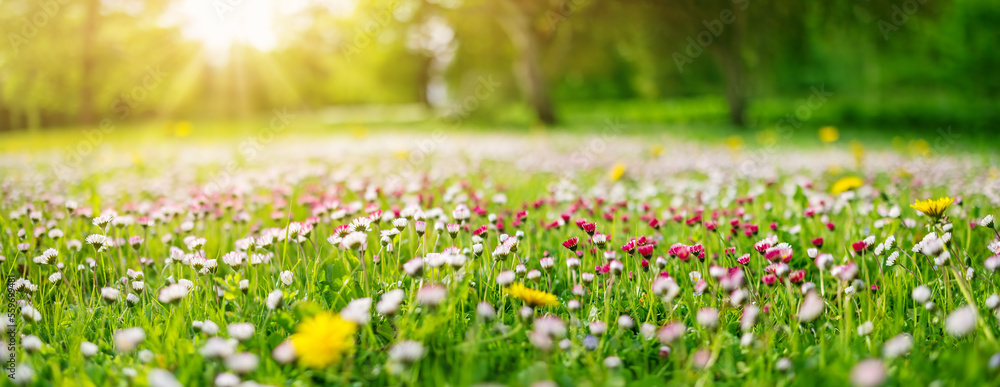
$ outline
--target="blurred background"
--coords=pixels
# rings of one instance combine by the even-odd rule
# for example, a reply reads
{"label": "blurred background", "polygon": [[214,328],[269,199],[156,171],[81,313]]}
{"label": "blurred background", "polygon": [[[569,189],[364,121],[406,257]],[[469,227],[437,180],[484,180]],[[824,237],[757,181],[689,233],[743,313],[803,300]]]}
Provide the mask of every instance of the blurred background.
{"label": "blurred background", "polygon": [[212,130],[222,122],[264,122],[275,115],[292,114],[335,128],[345,125],[413,124],[559,128],[599,124],[611,116],[632,123],[703,125],[738,130],[807,123],[817,128],[828,124],[877,131],[934,131],[944,127],[961,128],[962,133],[991,133],[1000,122],[1000,77],[992,75],[1000,66],[1000,2],[993,0],[867,0],[823,1],[777,0],[395,0],[0,0],[0,132],[39,132],[112,123],[118,127],[152,122],[178,134]]}

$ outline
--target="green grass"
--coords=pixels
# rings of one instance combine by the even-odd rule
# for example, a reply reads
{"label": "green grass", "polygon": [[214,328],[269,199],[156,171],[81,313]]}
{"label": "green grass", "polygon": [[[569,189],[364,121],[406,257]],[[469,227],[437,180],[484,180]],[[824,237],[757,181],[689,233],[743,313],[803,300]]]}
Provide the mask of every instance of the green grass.
{"label": "green grass", "polygon": [[[359,139],[371,135],[401,133],[493,133],[529,134],[533,135],[566,134],[601,135],[613,121],[623,134],[659,139],[666,142],[678,139],[719,145],[736,136],[744,146],[752,149],[773,144],[784,149],[808,149],[826,146],[818,138],[817,131],[824,126],[837,126],[841,138],[832,145],[845,148],[852,142],[858,142],[870,150],[886,150],[923,155],[979,154],[993,157],[997,154],[991,132],[965,126],[924,124],[911,126],[859,124],[840,125],[836,115],[818,114],[804,121],[780,121],[788,114],[794,114],[794,108],[805,101],[762,100],[751,112],[751,123],[745,129],[725,123],[726,101],[713,97],[659,101],[626,101],[565,103],[559,111],[563,119],[558,125],[547,128],[533,123],[530,113],[522,106],[512,106],[472,115],[458,123],[434,116],[444,114],[423,111],[418,107],[407,105],[366,108],[353,112],[346,108],[329,111],[296,111],[287,128],[278,133],[278,138],[346,135]],[[112,131],[102,134],[101,145],[107,144],[126,149],[163,144],[191,145],[235,142],[254,135],[268,126],[273,115],[260,115],[236,120],[193,120],[189,134],[177,136],[177,125],[183,120],[136,120],[117,123]],[[54,128],[41,131],[0,133],[0,153],[58,149],[65,154],[67,147],[74,147],[87,140],[86,133],[96,130],[96,126]]]}
{"label": "green grass", "polygon": [[[572,174],[519,165],[516,159],[485,160],[474,165],[465,157],[415,165],[416,170],[433,172],[422,185],[398,197],[389,184],[374,197],[353,182],[383,185],[384,170],[373,169],[392,160],[391,150],[352,159],[333,154],[305,161],[291,144],[283,158],[259,160],[239,171],[248,179],[246,190],[202,197],[196,191],[212,175],[201,169],[182,169],[155,155],[129,153],[149,149],[178,152],[187,147],[230,144],[257,133],[266,124],[266,118],[242,122],[194,122],[190,134],[179,137],[174,124],[142,123],[122,127],[104,137],[113,159],[138,158],[105,171],[86,158],[83,174],[62,182],[46,171],[46,149],[74,146],[88,129],[68,128],[56,132],[4,135],[0,151],[31,160],[43,180],[27,182],[18,170],[0,171],[5,188],[0,192],[0,264],[4,282],[22,278],[37,286],[36,290],[7,293],[5,302],[29,302],[41,315],[40,322],[22,316],[15,307],[15,357],[19,365],[30,365],[35,385],[144,385],[155,369],[165,369],[184,385],[211,385],[220,373],[234,372],[234,365],[201,356],[209,337],[191,324],[209,320],[221,327],[220,338],[235,336],[226,326],[241,321],[253,324],[255,333],[231,348],[257,356],[259,365],[239,377],[270,385],[530,385],[543,380],[563,385],[831,385],[851,384],[851,371],[862,359],[880,358],[890,385],[991,385],[1000,383],[990,357],[1000,352],[998,321],[986,298],[998,292],[999,281],[983,266],[992,255],[986,246],[998,237],[995,227],[969,227],[987,214],[1000,214],[981,182],[996,172],[973,166],[953,170],[947,181],[873,166],[866,172],[847,168],[843,173],[866,177],[855,198],[810,217],[805,211],[833,198],[828,193],[838,174],[805,175],[814,185],[785,190],[803,182],[798,174],[736,176],[723,184],[709,178],[708,171],[638,175],[671,159],[671,139],[718,143],[739,134],[750,149],[765,146],[769,132],[753,134],[722,126],[634,124],[622,138],[665,146],[664,156],[611,147],[611,154],[631,161],[621,181],[609,181],[605,166],[589,167]],[[406,294],[396,314],[377,314],[348,336],[350,347],[339,360],[319,369],[273,359],[272,351],[303,328],[302,322],[319,313],[336,313],[354,299],[370,297],[374,305],[390,289],[402,289]],[[416,203],[435,218],[429,219],[426,234],[420,236],[412,218],[383,244],[379,233],[391,227],[387,219],[364,232],[369,247],[358,252],[326,241],[340,227],[368,211],[355,209],[337,220],[315,211],[318,197],[347,209],[356,201],[390,212]],[[330,124],[306,115],[282,133],[284,140],[308,141],[331,135],[376,142],[396,133],[431,132],[436,124]],[[825,306],[815,319],[800,320],[806,298],[801,283],[784,278],[772,286],[763,281],[770,263],[754,244],[771,234],[795,251],[787,262],[789,271],[802,270]],[[237,250],[237,239],[263,236],[264,231],[321,216],[307,238],[277,240],[255,252],[273,256],[268,264],[228,264],[224,255]],[[515,279],[529,287],[554,294],[559,304],[528,309],[529,318],[522,318],[523,301],[513,296],[496,279],[519,264],[540,272],[536,281],[521,274]],[[461,266],[424,264],[422,275],[405,274],[401,264],[451,247],[483,246],[483,255],[468,251]],[[795,133],[777,144],[790,151],[845,150],[855,132],[843,129],[837,144],[820,145],[814,129]],[[434,220],[461,223],[452,216],[460,197],[502,218],[500,224],[474,212],[455,238],[434,230]],[[739,268],[745,275],[746,304],[732,303],[710,265]],[[820,253],[829,253],[836,265],[854,264],[859,268],[855,279],[831,276],[831,269],[820,270],[807,254],[813,238],[823,237]],[[945,246],[952,258],[936,266],[931,256],[910,252],[929,232],[951,233]],[[962,195],[938,222],[906,206],[919,198]],[[67,242],[102,233],[115,238],[145,237],[134,249],[127,245],[99,251],[85,242],[78,251]],[[954,335],[946,327],[950,314],[963,305],[974,305],[979,314],[970,332]],[[426,351],[412,365],[390,357],[393,347],[406,340],[418,341]],[[675,322],[687,327],[679,339],[667,342],[644,335],[642,323],[659,328]],[[172,281],[191,280],[192,290],[176,304],[161,302],[157,297]],[[634,237],[657,240],[647,270],[642,257],[620,248]],[[913,338],[912,350],[898,358],[887,358],[882,345],[894,336],[908,334]],[[877,245],[892,235],[897,241],[889,251],[852,254],[852,244],[872,235]],[[116,346],[115,333],[130,327],[143,328],[145,339],[132,351]],[[564,322],[566,330],[540,340],[531,333],[543,329],[532,321],[549,314]],[[602,251],[616,251],[624,272],[599,274],[591,284],[582,277],[607,263]],[[554,137],[601,133],[600,121],[549,129]],[[503,233],[523,232],[516,250],[504,259],[491,256]],[[442,304],[432,307],[418,301],[418,290],[433,283],[448,289]],[[607,246],[596,246],[572,221],[583,218],[596,223],[597,232],[609,235]],[[675,279],[678,293],[668,299],[652,293],[660,269]],[[706,257],[685,260],[670,254],[671,244],[703,245]],[[182,262],[185,253],[217,260],[217,269],[201,273]],[[91,221],[111,208],[134,222],[100,227]],[[750,303],[767,309],[748,330],[741,327],[741,317]],[[553,190],[565,178],[576,186],[570,201],[556,202]],[[891,136],[857,133],[866,148],[880,150]],[[910,293],[921,284],[933,290],[929,310]],[[718,321],[714,327],[699,323],[698,310],[716,308]],[[136,217],[170,211],[148,229],[134,223]],[[78,215],[66,211],[64,199],[73,199],[94,213]],[[284,306],[270,311],[265,300],[275,290],[283,292]],[[143,271],[144,291],[135,291],[126,269]],[[33,261],[51,247],[63,267]],[[976,144],[956,145],[932,156],[959,156]],[[471,122],[462,132],[487,141],[495,139]],[[497,311],[492,319],[477,314],[477,304],[487,302]],[[503,127],[502,133],[546,135],[524,127]],[[899,206],[899,218],[879,215],[877,208]],[[102,287],[119,290],[119,297],[107,302],[102,299]],[[606,324],[607,332],[588,339],[596,320]],[[29,334],[44,344],[29,352],[23,343]],[[79,350],[84,341],[98,345],[93,358]],[[442,164],[471,165],[463,172],[444,172]],[[700,294],[690,278],[698,271],[706,282]],[[191,247],[183,239],[206,238],[203,248]],[[581,244],[571,252],[562,243],[576,236]],[[871,321],[870,335],[858,335],[859,324]],[[635,327],[620,326],[620,315],[632,316]],[[624,189],[622,202],[612,200],[614,186]],[[568,213],[570,222],[560,227],[548,226]],[[567,267],[566,258],[580,257],[578,270]],[[482,225],[488,232],[478,241],[471,233]],[[701,206],[705,218],[685,224]],[[718,232],[703,223],[718,215]],[[606,367],[609,356],[620,359],[621,367]],[[527,209],[527,218],[515,225],[515,214]],[[730,220],[741,219],[741,227],[731,234]],[[491,200],[497,192],[506,194],[506,203]],[[289,271],[293,281],[282,283],[280,272]],[[648,216],[664,223],[657,229],[648,224]],[[885,258],[896,251],[900,255],[893,266]],[[134,306],[124,301],[128,293],[140,300]],[[982,167],[995,155],[980,153]],[[48,236],[49,229],[61,230],[61,239]],[[736,259],[747,253],[751,261],[742,265]],[[656,257],[666,257],[665,266],[656,268]],[[568,163],[568,154],[549,155]],[[578,310],[571,309],[572,299],[582,303]],[[553,257],[551,269],[540,258]]]}

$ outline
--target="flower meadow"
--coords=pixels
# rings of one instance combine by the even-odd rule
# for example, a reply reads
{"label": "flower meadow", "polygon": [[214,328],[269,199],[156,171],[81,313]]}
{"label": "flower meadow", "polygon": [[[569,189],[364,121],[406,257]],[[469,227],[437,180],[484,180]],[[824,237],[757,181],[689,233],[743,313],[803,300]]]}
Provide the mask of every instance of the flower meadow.
{"label": "flower meadow", "polygon": [[134,155],[113,153],[59,174],[42,156],[12,154],[0,156],[0,270],[7,285],[2,354],[10,383],[21,385],[253,386],[366,385],[927,385],[995,385],[1000,382],[999,297],[1000,237],[993,215],[1000,213],[1000,181],[996,167],[972,156],[915,157],[897,153],[824,148],[758,153],[699,143],[650,146],[654,140],[623,136],[609,140],[597,152],[588,138],[455,135],[442,139],[431,152],[405,149],[418,139],[401,136],[352,139],[275,141],[250,159],[219,147],[164,146]]}

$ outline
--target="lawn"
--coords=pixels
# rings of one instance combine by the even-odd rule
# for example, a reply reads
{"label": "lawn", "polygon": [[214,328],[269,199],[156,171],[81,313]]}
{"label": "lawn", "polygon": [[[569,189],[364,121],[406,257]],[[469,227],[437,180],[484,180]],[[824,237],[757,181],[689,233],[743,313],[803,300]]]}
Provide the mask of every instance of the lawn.
{"label": "lawn", "polygon": [[994,215],[1000,214],[1000,183],[996,152],[972,134],[927,130],[898,135],[808,121],[791,131],[777,123],[739,129],[712,123],[648,123],[627,114],[598,114],[546,130],[527,124],[487,125],[472,120],[451,126],[435,120],[381,122],[303,114],[285,123],[270,116],[231,122],[145,122],[117,124],[113,130],[75,128],[0,136],[0,270],[8,287],[4,301],[9,321],[0,355],[11,360],[10,381],[28,385],[289,385],[708,385],[991,385],[1000,383],[998,329],[1000,242]]}

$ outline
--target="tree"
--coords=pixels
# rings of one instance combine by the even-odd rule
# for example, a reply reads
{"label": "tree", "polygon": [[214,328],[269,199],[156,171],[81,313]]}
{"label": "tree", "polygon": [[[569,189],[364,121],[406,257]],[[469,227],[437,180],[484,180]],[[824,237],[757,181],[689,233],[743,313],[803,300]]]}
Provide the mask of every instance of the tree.
{"label": "tree", "polygon": [[82,39],[80,50],[81,65],[79,123],[84,124],[91,124],[95,122],[94,105],[94,92],[92,86],[94,79],[95,54],[94,45],[100,14],[100,0],[88,0],[85,5],[85,14],[80,36]]}
{"label": "tree", "polygon": [[498,0],[499,10],[498,21],[508,36],[516,51],[513,66],[515,76],[522,91],[541,122],[550,125],[556,122],[549,86],[542,68],[541,58],[544,35],[537,27],[538,23],[546,17],[554,2],[550,1],[520,0]]}

